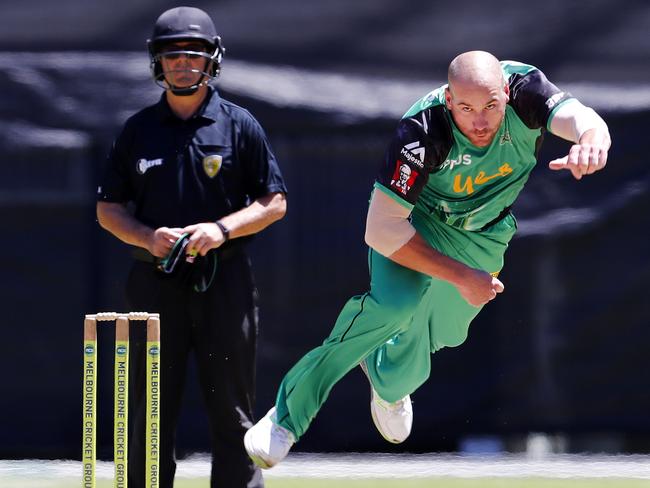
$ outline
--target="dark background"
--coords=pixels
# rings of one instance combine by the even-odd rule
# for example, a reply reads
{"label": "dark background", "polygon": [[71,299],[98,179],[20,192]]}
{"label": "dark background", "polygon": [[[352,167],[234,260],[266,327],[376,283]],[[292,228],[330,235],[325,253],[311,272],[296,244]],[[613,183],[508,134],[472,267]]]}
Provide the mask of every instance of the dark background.
{"label": "dark background", "polygon": [[[324,339],[345,299],[366,290],[368,280],[363,230],[369,190],[394,125],[411,103],[444,81],[450,58],[467,49],[485,49],[500,57],[538,65],[555,82],[598,110],[609,124],[613,142],[607,170],[576,183],[567,172],[549,172],[546,162],[567,152],[569,145],[549,135],[531,180],[515,207],[521,230],[512,243],[501,278],[507,289],[474,320],[468,341],[460,348],[442,350],[433,357],[432,377],[414,396],[415,422],[412,437],[399,448],[385,443],[373,428],[368,411],[368,385],[359,370],[342,379],[296,450],[455,451],[471,438],[498,438],[505,449],[515,449],[529,431],[564,435],[570,451],[650,452],[650,383],[648,372],[650,258],[647,234],[650,207],[647,135],[650,124],[650,40],[650,5],[643,1],[540,2],[491,1],[452,1],[235,0],[191,3],[211,13],[227,48],[220,88],[223,95],[251,110],[265,128],[281,164],[290,192],[288,217],[257,237],[251,248],[262,299],[262,317],[257,414],[267,411],[283,374],[299,357]],[[0,457],[79,457],[81,427],[82,321],[84,313],[125,308],[122,287],[130,259],[128,248],[97,227],[94,214],[94,190],[110,143],[125,118],[161,95],[149,77],[144,43],[158,14],[176,3],[117,0],[109,2],[3,0],[0,32],[0,215],[4,230],[0,244],[3,385],[1,407]],[[206,424],[195,382],[190,380],[179,436],[179,453],[208,450]],[[100,456],[110,457],[112,329],[101,329]]]}

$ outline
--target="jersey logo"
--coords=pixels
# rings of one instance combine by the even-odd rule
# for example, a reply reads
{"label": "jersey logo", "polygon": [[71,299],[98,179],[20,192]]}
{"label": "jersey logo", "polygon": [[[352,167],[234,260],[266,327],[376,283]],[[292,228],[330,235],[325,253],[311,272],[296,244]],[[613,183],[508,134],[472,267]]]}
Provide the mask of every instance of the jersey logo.
{"label": "jersey logo", "polygon": [[405,163],[398,160],[396,166],[390,185],[397,190],[403,195],[406,195],[414,183],[418,175],[418,172],[412,169]]}
{"label": "jersey logo", "polygon": [[423,147],[419,147],[421,143],[417,141],[404,145],[400,152],[402,156],[407,159],[410,163],[416,165],[421,168],[425,167],[424,166],[425,150]]}
{"label": "jersey logo", "polygon": [[222,155],[210,155],[203,158],[203,167],[205,172],[208,177],[213,178],[217,175],[222,165]]}
{"label": "jersey logo", "polygon": [[474,185],[478,186],[486,184],[489,181],[496,178],[507,176],[513,172],[513,170],[508,163],[505,163],[498,168],[498,172],[492,175],[486,175],[485,171],[480,171],[474,178],[467,176],[464,183],[463,183],[461,175],[455,175],[453,186],[453,191],[456,193],[466,193],[468,196],[474,192]]}
{"label": "jersey logo", "polygon": [[499,142],[500,145],[503,145],[507,143],[511,145],[512,145],[512,139],[510,133],[508,129],[505,129],[504,134],[502,134],[502,135]]}
{"label": "jersey logo", "polygon": [[455,166],[465,165],[467,166],[472,164],[472,159],[470,154],[459,154],[458,159],[446,159],[441,167],[441,171],[446,169],[448,167],[450,171],[453,170]]}
{"label": "jersey logo", "polygon": [[144,175],[146,171],[153,167],[157,166],[161,166],[163,163],[163,159],[161,158],[156,159],[152,160],[148,160],[144,158],[140,158],[136,163],[136,169],[139,174]]}
{"label": "jersey logo", "polygon": [[545,103],[548,109],[550,110],[565,96],[565,92],[559,92],[547,99]]}

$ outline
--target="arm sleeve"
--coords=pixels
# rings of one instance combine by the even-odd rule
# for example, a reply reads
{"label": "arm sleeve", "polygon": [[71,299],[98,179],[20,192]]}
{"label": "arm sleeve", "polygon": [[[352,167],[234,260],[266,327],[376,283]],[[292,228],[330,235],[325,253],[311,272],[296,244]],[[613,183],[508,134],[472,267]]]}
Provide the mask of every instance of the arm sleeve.
{"label": "arm sleeve", "polygon": [[400,121],[387,150],[376,181],[381,185],[392,192],[395,199],[410,210],[416,202],[428,180],[429,175],[436,165],[439,159],[439,151],[436,147],[431,132],[439,129],[430,125],[431,118],[427,112],[423,111],[411,117],[404,118]]}
{"label": "arm sleeve", "polygon": [[567,101],[573,99],[572,95],[562,91],[547,79],[544,74],[536,68],[525,74],[515,74],[511,76],[509,81],[510,91],[510,103],[519,117],[529,129],[534,129],[546,128],[552,113]]}
{"label": "arm sleeve", "polygon": [[416,230],[408,219],[410,214],[410,210],[396,202],[394,198],[387,194],[388,190],[377,184],[372,195],[367,217],[365,237],[366,244],[384,256],[388,257],[405,245],[415,235]]}
{"label": "arm sleeve", "polygon": [[132,135],[126,124],[122,131],[114,141],[107,157],[105,164],[103,176],[97,190],[97,200],[102,201],[118,203],[124,203],[133,199],[134,192],[128,176],[128,163],[130,159],[130,153],[129,148]]}
{"label": "arm sleeve", "polygon": [[553,112],[548,124],[548,128],[551,133],[569,141],[578,142],[580,138],[587,130],[594,129],[602,129],[607,130],[607,125],[599,115],[591,108],[574,99],[571,103],[564,104]]}
{"label": "arm sleeve", "polygon": [[287,193],[286,188],[278,163],[262,128],[251,114],[242,121],[239,144],[240,160],[244,167],[247,191],[251,199],[256,199],[265,195],[276,192]]}

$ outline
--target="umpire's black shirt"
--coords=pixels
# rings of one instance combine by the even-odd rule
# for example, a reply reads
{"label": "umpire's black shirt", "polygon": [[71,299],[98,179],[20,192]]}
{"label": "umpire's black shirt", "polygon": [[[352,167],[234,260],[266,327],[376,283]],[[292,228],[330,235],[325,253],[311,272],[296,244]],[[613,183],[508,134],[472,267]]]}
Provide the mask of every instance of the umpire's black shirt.
{"label": "umpire's black shirt", "polygon": [[128,119],[110,151],[102,185],[98,189],[98,201],[125,203],[132,201],[135,205],[135,219],[155,229],[162,226],[177,227],[213,221],[249,205],[255,199],[274,192],[287,192],[275,157],[258,122],[247,110],[221,98],[212,86],[203,104],[194,116],[187,120],[180,119],[171,111],[164,93],[159,102],[140,111]]}

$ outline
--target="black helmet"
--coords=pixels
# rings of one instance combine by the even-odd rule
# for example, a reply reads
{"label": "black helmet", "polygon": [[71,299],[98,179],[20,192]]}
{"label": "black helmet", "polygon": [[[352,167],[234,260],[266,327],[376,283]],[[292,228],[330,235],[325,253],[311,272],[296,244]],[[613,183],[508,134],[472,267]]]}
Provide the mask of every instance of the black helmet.
{"label": "black helmet", "polygon": [[[194,93],[200,86],[207,83],[218,76],[220,72],[222,59],[225,52],[220,38],[217,34],[214,24],[207,13],[200,9],[192,7],[181,6],[163,12],[156,21],[151,39],[147,39],[147,45],[150,56],[152,74],[156,83],[166,88],[171,89],[173,93],[181,95]],[[164,84],[164,74],[160,63],[161,55],[161,48],[169,42],[192,41],[199,41],[207,46],[208,53],[199,53],[211,61],[208,72],[205,72],[200,83],[189,88],[178,88]],[[182,53],[188,53],[192,51],[178,51]]]}

